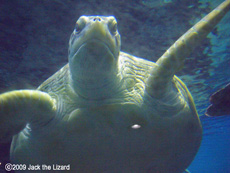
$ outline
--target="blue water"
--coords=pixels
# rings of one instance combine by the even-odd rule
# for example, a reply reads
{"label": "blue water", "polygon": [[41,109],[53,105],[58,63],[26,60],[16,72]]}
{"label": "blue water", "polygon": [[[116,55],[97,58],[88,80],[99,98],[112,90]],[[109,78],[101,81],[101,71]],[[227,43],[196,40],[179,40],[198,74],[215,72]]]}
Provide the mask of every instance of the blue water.
{"label": "blue water", "polygon": [[197,173],[229,173],[230,171],[230,114],[229,116],[217,117],[212,118],[206,117],[201,117],[201,121],[203,126],[203,138],[201,146],[197,155],[192,163],[188,169],[192,172]]}
{"label": "blue water", "polygon": [[[208,102],[208,99],[202,96],[212,95],[212,93],[221,88],[225,85],[230,82],[230,21],[230,14],[227,14],[217,27],[218,34],[216,37],[213,33],[209,34],[208,38],[210,38],[211,44],[211,51],[208,55],[208,57],[212,62],[210,66],[208,71],[208,75],[203,78],[203,83],[204,89],[199,89],[203,91],[201,93],[195,86],[191,85],[189,89],[193,93],[194,97],[198,110],[198,111],[201,116],[201,120],[203,127],[203,138],[201,146],[197,155],[192,163],[189,168],[191,172],[226,173],[230,173],[230,115],[219,117],[207,117],[203,116],[204,112],[207,107],[205,106]],[[215,1],[210,1],[212,6],[215,6],[223,1],[217,0]],[[200,92],[200,96],[198,93]],[[202,72],[199,73],[202,74]]]}

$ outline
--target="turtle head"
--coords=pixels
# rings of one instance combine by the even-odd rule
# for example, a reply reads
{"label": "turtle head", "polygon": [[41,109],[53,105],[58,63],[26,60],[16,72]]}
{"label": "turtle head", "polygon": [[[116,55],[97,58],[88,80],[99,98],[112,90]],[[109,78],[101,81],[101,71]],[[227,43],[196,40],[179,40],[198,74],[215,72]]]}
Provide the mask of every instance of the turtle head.
{"label": "turtle head", "polygon": [[117,68],[118,60],[120,49],[120,35],[117,29],[117,23],[116,19],[112,16],[105,17],[103,16],[82,16],[76,21],[76,26],[70,38],[69,45],[69,63],[71,79],[75,83],[74,88],[79,94],[84,95],[88,97],[92,97],[89,91],[107,85],[112,82],[117,74]]}
{"label": "turtle head", "polygon": [[108,57],[107,61],[117,61],[119,55],[120,47],[120,36],[117,29],[117,23],[116,19],[112,16],[107,17],[101,16],[82,16],[77,20],[75,28],[70,38],[69,45],[69,62],[73,62],[82,58],[84,61],[88,60],[87,55],[95,58],[91,60],[97,60],[95,63],[99,61],[104,57]]}

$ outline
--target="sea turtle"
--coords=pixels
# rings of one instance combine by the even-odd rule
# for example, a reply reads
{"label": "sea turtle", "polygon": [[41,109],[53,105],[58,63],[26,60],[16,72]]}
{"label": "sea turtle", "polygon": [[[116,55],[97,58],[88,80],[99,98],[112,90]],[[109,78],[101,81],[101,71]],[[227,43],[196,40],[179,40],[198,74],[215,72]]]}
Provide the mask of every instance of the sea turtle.
{"label": "sea turtle", "polygon": [[196,154],[200,145],[202,136],[202,129],[192,97],[185,84],[173,74],[182,68],[185,58],[215,26],[230,8],[230,0],[223,3],[193,27],[171,46],[161,58],[155,63],[136,57],[120,51],[120,36],[117,29],[117,22],[113,16],[81,16],[78,20],[69,42],[69,63],[40,85],[37,90],[18,90],[0,94],[0,140],[6,140],[14,135],[10,155],[12,163],[23,164],[27,165],[26,171],[34,165],[38,166],[33,169],[42,170],[46,169],[42,165],[51,166],[51,170],[60,169],[75,172],[182,172],[189,166]]}
{"label": "sea turtle", "polygon": [[211,105],[207,108],[207,110],[205,114],[208,116],[216,116],[229,115],[230,113],[230,83],[223,88],[219,90],[213,94],[211,95],[210,100]]}

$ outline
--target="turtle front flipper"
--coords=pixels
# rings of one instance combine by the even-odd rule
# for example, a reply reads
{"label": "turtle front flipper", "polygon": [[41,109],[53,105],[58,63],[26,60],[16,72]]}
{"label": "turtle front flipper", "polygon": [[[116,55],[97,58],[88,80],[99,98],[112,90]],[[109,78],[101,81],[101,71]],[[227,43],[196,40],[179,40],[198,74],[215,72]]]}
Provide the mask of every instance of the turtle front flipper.
{"label": "turtle front flipper", "polygon": [[11,138],[14,135],[18,133],[23,129],[24,129],[27,123],[30,123],[32,129],[33,128],[37,127],[45,123],[46,123],[54,117],[56,112],[56,101],[47,93],[35,90],[16,90],[18,91],[13,91],[1,94],[0,97],[0,142],[4,142]]}
{"label": "turtle front flipper", "polygon": [[162,97],[165,93],[166,95],[172,79],[176,72],[180,70],[183,66],[185,58],[193,51],[195,47],[199,45],[203,39],[207,36],[230,9],[230,0],[226,0],[215,9],[206,16],[190,29],[173,44],[158,60],[157,63],[159,66],[159,68],[152,70],[150,77],[148,78],[146,90],[151,96],[158,98]]}

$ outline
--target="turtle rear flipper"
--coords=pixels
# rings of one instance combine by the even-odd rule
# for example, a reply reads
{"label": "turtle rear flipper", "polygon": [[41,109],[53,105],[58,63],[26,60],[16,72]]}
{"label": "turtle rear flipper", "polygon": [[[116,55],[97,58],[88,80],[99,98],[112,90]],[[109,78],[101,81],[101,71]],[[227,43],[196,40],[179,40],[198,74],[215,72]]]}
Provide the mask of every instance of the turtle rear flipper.
{"label": "turtle rear flipper", "polygon": [[212,117],[212,116],[216,116],[229,115],[230,113],[230,83],[223,88],[219,90],[210,97],[210,101],[211,105],[207,108],[206,115]]}
{"label": "turtle rear flipper", "polygon": [[25,128],[26,124],[30,123],[32,129],[39,126],[43,123],[45,123],[52,119],[55,115],[56,109],[56,101],[47,93],[35,90],[16,90],[18,91],[13,91],[5,93],[0,95],[0,142],[5,142],[10,139],[14,135],[18,133]]}

